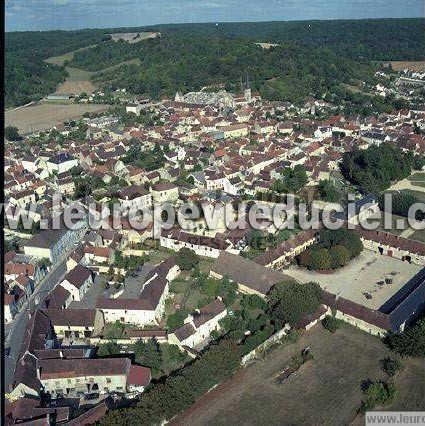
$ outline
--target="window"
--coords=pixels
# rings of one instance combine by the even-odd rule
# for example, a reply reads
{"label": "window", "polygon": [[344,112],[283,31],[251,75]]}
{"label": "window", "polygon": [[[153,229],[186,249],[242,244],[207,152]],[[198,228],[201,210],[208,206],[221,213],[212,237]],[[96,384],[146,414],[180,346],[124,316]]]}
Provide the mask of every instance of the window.
{"label": "window", "polygon": [[107,384],[111,383],[111,378],[106,378],[106,383],[109,383]]}
{"label": "window", "polygon": [[72,383],[72,380],[71,379],[67,379],[67,383],[70,384]]}

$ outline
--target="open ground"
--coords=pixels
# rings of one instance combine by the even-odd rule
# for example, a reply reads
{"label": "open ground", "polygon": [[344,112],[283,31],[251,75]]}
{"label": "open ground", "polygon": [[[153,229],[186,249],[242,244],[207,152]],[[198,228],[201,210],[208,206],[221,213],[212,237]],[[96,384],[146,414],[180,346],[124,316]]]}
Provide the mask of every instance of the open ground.
{"label": "open ground", "polygon": [[425,71],[425,61],[391,61],[391,65],[393,70],[396,71],[402,71],[405,69],[409,69],[414,71],[423,72]]}
{"label": "open ground", "polygon": [[[361,385],[362,381],[368,379],[383,379],[384,375],[380,369],[379,360],[389,355],[389,351],[379,339],[345,324],[334,334],[326,331],[319,325],[304,334],[297,343],[278,346],[269,353],[265,359],[245,369],[239,370],[232,379],[220,385],[202,397],[188,410],[171,423],[175,425],[224,425],[228,424],[243,425],[316,425],[320,424],[333,425],[349,424],[355,419],[362,398]],[[394,402],[394,407],[423,408],[425,403],[425,390],[419,383],[419,377],[423,377],[424,367],[414,359],[403,360],[405,368],[400,377],[396,378],[396,387],[400,389]],[[314,359],[306,362],[294,376],[280,384],[276,383],[275,378],[285,367],[294,355],[299,354],[304,347],[310,347]]]}
{"label": "open ground", "polygon": [[31,132],[49,129],[59,123],[68,120],[80,118],[86,112],[97,112],[106,111],[110,105],[86,104],[70,104],[68,105],[44,103],[26,107],[18,110],[5,112],[5,126],[16,126],[21,134],[26,134]]}
{"label": "open ground", "polygon": [[113,41],[123,40],[131,44],[132,43],[136,43],[142,40],[156,37],[160,34],[159,33],[153,32],[135,32],[131,33],[118,33],[110,34],[110,37],[111,35]]}
{"label": "open ground", "polygon": [[257,42],[255,44],[266,50],[267,50],[273,47],[278,47],[281,45],[274,43],[269,43]]}
{"label": "open ground", "polygon": [[425,173],[421,172],[416,172],[406,178],[397,182],[386,191],[395,191],[406,190],[406,189],[425,193]]}
{"label": "open ground", "polygon": [[66,67],[66,69],[69,75],[64,82],[59,84],[56,90],[55,94],[62,95],[67,95],[72,94],[79,95],[83,93],[92,93],[97,87],[90,81],[90,77],[95,73],[76,68]]}
{"label": "open ground", "polygon": [[[329,274],[325,274],[303,268],[296,266],[292,266],[282,271],[286,274],[293,277],[301,282],[317,282],[325,290],[373,309],[378,309],[393,295],[400,289],[417,273],[423,268],[420,266],[389,257],[381,255],[365,249],[358,257],[354,259],[346,266]],[[380,285],[377,283],[384,280],[389,277],[393,280],[392,284],[386,284]],[[369,293],[373,298],[367,299],[363,293]]]}

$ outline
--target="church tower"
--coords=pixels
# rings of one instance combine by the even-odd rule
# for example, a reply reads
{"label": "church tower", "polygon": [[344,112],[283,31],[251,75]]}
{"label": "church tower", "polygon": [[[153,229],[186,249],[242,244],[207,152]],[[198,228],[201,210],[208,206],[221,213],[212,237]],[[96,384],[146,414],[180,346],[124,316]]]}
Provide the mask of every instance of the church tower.
{"label": "church tower", "polygon": [[251,89],[250,87],[248,75],[246,76],[246,80],[244,88],[244,96],[247,103],[251,103],[252,99]]}

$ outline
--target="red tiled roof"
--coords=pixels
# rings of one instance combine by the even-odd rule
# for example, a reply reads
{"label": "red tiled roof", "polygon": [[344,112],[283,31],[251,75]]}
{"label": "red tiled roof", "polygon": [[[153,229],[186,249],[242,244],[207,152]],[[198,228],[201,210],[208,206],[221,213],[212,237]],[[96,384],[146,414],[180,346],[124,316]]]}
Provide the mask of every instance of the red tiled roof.
{"label": "red tiled roof", "polygon": [[142,386],[146,386],[150,383],[151,377],[151,370],[148,368],[141,366],[136,365],[132,365],[131,364],[129,373],[127,379],[127,384],[129,385]]}

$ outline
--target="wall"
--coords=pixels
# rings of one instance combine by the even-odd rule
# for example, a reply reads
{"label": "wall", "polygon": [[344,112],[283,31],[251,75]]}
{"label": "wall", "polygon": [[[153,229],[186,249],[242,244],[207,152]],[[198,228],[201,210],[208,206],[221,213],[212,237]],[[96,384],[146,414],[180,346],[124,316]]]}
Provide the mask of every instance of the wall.
{"label": "wall", "polygon": [[124,318],[124,323],[131,323],[143,326],[149,324],[156,324],[155,311],[151,310],[150,311],[142,310],[136,310],[114,309],[102,309],[104,314],[105,322],[113,322],[117,321],[121,322],[121,318]]}
{"label": "wall", "polygon": [[283,328],[271,336],[256,348],[244,356],[241,361],[241,365],[244,366],[250,361],[251,361],[264,353],[264,351],[274,344],[280,341],[287,333],[290,329],[290,327],[287,323]]}
{"label": "wall", "polygon": [[[98,390],[95,392],[104,393],[108,391],[120,390],[125,391],[126,389],[126,375],[122,374],[121,375],[101,376],[73,377],[72,376],[64,378],[46,379],[41,379],[41,382],[45,389],[45,391],[56,395],[56,389],[62,389],[63,393],[67,393],[66,389],[72,388],[87,393],[87,384],[98,384]],[[107,379],[110,379],[110,383],[107,383]],[[90,377],[95,380],[90,381]]]}
{"label": "wall", "polygon": [[364,321],[349,315],[343,313],[343,312],[336,310],[335,317],[364,331],[373,335],[379,336],[383,336],[386,334],[386,330],[383,329],[368,323]]}
{"label": "wall", "polygon": [[364,248],[372,251],[378,253],[380,253],[379,249],[380,247],[384,250],[382,254],[387,256],[390,254],[387,252],[391,252],[391,257],[393,257],[400,260],[404,260],[404,256],[411,256],[411,262],[418,265],[425,266],[425,256],[421,256],[413,253],[407,252],[407,251],[381,244],[372,240],[368,240],[361,238]]}

